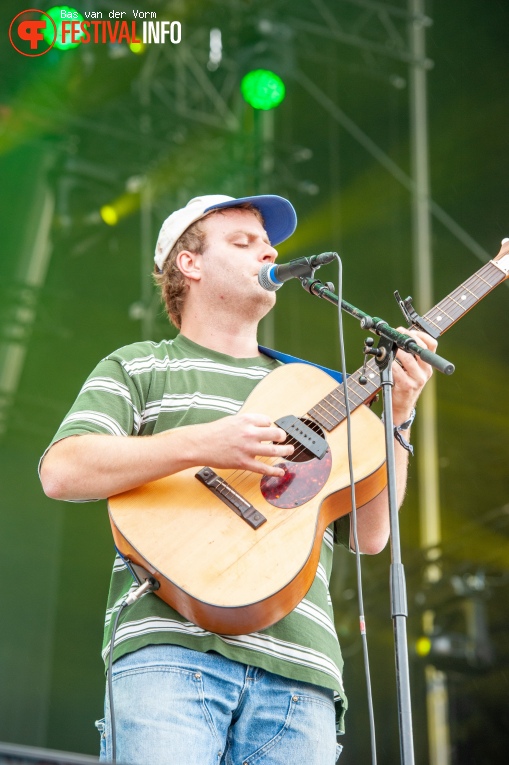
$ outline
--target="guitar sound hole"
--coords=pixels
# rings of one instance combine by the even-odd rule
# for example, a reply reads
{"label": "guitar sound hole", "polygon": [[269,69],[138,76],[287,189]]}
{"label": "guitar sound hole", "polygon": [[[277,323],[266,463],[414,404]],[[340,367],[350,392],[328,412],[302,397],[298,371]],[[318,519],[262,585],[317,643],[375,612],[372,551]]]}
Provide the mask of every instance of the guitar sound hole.
{"label": "guitar sound hole", "polygon": [[[290,456],[286,458],[288,461],[298,463],[307,462],[316,458],[307,448],[298,443],[294,436],[287,436],[284,442],[285,445],[290,444],[294,446],[294,453]],[[317,423],[310,419],[306,418],[299,418],[301,422],[302,422],[310,428],[320,436],[325,438],[323,430]]]}

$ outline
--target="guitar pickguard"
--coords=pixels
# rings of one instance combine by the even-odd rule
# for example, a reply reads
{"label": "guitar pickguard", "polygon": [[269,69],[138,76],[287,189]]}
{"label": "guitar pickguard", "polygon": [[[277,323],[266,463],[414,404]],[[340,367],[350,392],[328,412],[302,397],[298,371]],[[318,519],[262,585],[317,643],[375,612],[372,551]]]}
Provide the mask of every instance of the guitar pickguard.
{"label": "guitar pickguard", "polygon": [[297,462],[285,461],[276,465],[286,471],[283,477],[263,476],[260,483],[260,491],[267,502],[276,507],[283,509],[295,508],[304,504],[317,495],[329,478],[332,464],[333,463],[329,447],[322,459],[313,458],[304,462]]}

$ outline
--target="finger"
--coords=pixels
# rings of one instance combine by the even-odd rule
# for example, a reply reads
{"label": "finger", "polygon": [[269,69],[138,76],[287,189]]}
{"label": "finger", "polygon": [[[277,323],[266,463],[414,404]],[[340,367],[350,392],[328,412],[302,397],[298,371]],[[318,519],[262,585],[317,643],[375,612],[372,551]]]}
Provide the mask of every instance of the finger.
{"label": "finger", "polygon": [[280,446],[269,442],[265,442],[260,444],[256,451],[256,455],[262,457],[286,457],[292,455],[294,451],[294,447],[289,444]]}
{"label": "finger", "polygon": [[398,331],[411,336],[415,341],[418,344],[422,347],[434,351],[438,344],[437,340],[429,335],[429,334],[420,330],[398,327]]}
{"label": "finger", "polygon": [[432,373],[432,369],[427,363],[420,360],[420,358],[404,352],[399,352],[395,359],[396,364],[393,367],[393,375],[396,384],[406,382],[409,378],[419,384],[426,382]]}
{"label": "finger", "polygon": [[269,427],[273,425],[272,421],[267,415],[259,413],[246,413],[238,415],[239,419],[244,419],[248,423],[254,425],[258,427]]}
{"label": "finger", "polygon": [[[419,370],[423,372],[427,380],[432,372],[431,367],[417,355],[398,349],[395,359],[401,368],[413,376]],[[437,341],[433,338],[425,333],[415,330],[407,330],[417,344],[424,348],[434,351],[437,346]]]}
{"label": "finger", "polygon": [[264,462],[263,460],[253,460],[253,462],[245,467],[252,472],[264,475],[278,477],[283,477],[285,474],[285,470],[281,467],[279,467],[268,462]]}
{"label": "finger", "polygon": [[287,433],[282,429],[276,426],[272,425],[271,427],[264,428],[260,428],[256,433],[257,438],[261,441],[269,441],[279,443],[281,443],[285,441],[287,437]]}
{"label": "finger", "polygon": [[273,441],[281,443],[287,438],[287,434],[284,430],[273,423],[268,416],[260,414],[250,414],[248,415],[244,415],[249,425],[253,426],[251,433],[247,434],[254,436],[257,440],[264,441]]}

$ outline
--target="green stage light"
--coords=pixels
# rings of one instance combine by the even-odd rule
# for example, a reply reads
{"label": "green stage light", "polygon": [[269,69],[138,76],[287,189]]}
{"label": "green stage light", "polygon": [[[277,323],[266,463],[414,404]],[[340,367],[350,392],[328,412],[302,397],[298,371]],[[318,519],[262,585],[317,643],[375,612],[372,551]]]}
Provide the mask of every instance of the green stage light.
{"label": "green stage light", "polygon": [[[76,29],[77,25],[85,19],[76,9],[66,6],[54,6],[45,12],[54,20],[57,30],[57,36],[54,47],[62,50],[66,50],[77,47],[80,43],[80,38],[86,34],[80,29]],[[47,25],[43,32],[44,38],[49,45],[53,42],[54,32],[54,28]],[[63,41],[62,24],[64,21],[68,22],[66,26],[65,35],[65,42]],[[75,21],[74,30],[74,35],[72,25]],[[44,15],[40,18],[44,19]]]}
{"label": "green stage light", "polygon": [[281,78],[273,72],[268,70],[259,69],[250,72],[245,75],[241,82],[241,92],[246,102],[256,109],[268,110],[277,107],[283,100],[285,96],[285,86]]}

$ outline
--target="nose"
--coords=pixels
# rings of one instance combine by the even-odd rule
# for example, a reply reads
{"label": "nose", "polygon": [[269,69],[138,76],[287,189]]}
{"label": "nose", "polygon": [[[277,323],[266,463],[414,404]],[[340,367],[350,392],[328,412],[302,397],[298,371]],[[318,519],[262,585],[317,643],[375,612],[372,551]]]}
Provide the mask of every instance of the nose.
{"label": "nose", "polygon": [[264,243],[264,247],[262,255],[262,262],[268,262],[273,263],[276,259],[278,255],[277,250],[268,243]]}

